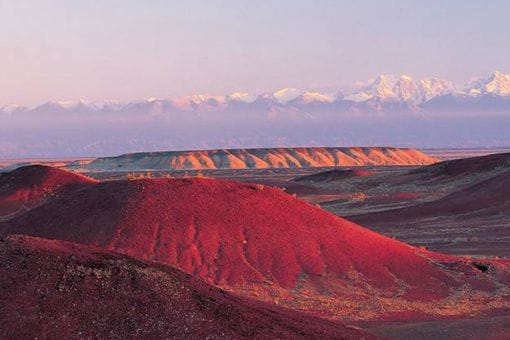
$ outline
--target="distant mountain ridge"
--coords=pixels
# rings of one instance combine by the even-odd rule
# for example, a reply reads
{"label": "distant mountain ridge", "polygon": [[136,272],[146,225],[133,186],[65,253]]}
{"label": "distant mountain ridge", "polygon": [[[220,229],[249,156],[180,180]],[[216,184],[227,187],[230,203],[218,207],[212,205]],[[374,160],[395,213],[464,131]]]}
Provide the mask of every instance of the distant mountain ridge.
{"label": "distant mountain ridge", "polygon": [[351,147],[323,148],[319,147],[307,148],[297,148],[231,149],[184,151],[152,152],[133,153],[114,157],[99,158],[87,164],[79,163],[70,163],[67,168],[98,171],[168,170],[217,169],[249,169],[325,167],[340,166],[398,165],[419,165],[432,164],[438,160],[417,150],[411,149],[384,147]]}
{"label": "distant mountain ridge", "polygon": [[257,95],[244,92],[236,92],[226,95],[196,94],[173,99],[151,98],[139,101],[126,102],[106,101],[102,102],[72,101],[62,101],[48,102],[33,108],[25,107],[13,104],[0,106],[0,114],[8,115],[24,113],[46,114],[71,112],[76,113],[163,113],[195,111],[199,112],[222,111],[243,108],[267,109],[274,107],[293,107],[303,109],[316,105],[321,105],[337,110],[342,107],[346,110],[356,111],[371,108],[376,110],[387,110],[393,106],[365,105],[374,102],[406,104],[416,108],[427,108],[427,102],[434,100],[452,105],[452,101],[444,101],[443,97],[449,97],[468,98],[475,102],[483,104],[484,97],[501,98],[506,105],[510,96],[510,75],[497,71],[487,77],[475,79],[468,84],[459,86],[448,80],[433,77],[429,78],[415,79],[407,75],[396,76],[383,74],[372,80],[365,86],[342,92],[332,93],[321,93],[316,91],[293,88],[284,88],[271,93],[265,93]]}
{"label": "distant mountain ridge", "polygon": [[349,91],[324,93],[309,89],[286,88],[272,92],[257,94],[240,91],[225,95],[198,94],[172,99],[153,98],[129,102],[107,101],[100,102],[74,101],[49,102],[34,108],[12,105],[0,106],[0,159],[25,158],[97,157],[141,151],[263,147],[277,147],[339,145],[387,145],[423,148],[505,147],[510,145],[510,135],[506,129],[510,124],[510,75],[496,72],[490,76],[474,80],[465,85],[456,85],[449,81],[437,78],[414,79],[409,76],[382,75]]}

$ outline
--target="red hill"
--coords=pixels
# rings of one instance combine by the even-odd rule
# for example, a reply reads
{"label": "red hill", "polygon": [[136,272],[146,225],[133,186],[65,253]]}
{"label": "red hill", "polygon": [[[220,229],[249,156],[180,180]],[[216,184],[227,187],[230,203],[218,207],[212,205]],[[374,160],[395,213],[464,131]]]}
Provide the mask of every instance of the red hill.
{"label": "red hill", "polygon": [[510,171],[506,171],[489,179],[455,192],[435,201],[423,203],[406,208],[390,210],[382,212],[355,216],[351,217],[361,223],[366,223],[384,225],[395,225],[396,221],[400,224],[405,224],[415,220],[440,216],[450,216],[461,215],[455,218],[459,220],[468,219],[473,216],[480,217],[486,217],[500,215],[506,215],[510,217]]}
{"label": "red hill", "polygon": [[4,339],[25,338],[127,338],[139,339],[156,338],[215,338],[228,339],[251,338],[289,338],[370,339],[374,337],[362,331],[252,300],[236,297],[170,267],[145,263],[131,258],[61,241],[52,241],[21,236],[12,236],[0,241],[0,301],[0,337]]}
{"label": "red hill", "polygon": [[459,159],[445,161],[422,167],[410,172],[410,174],[421,176],[424,179],[439,179],[446,178],[451,179],[466,176],[472,176],[476,174],[492,174],[501,172],[510,169],[510,153],[502,153],[498,154],[492,154],[484,156]]}
{"label": "red hill", "polygon": [[11,172],[0,175],[0,221],[14,216],[38,205],[50,197],[57,195],[61,192],[73,187],[88,183],[94,183],[95,181],[86,177],[78,175],[68,171],[46,166],[38,165],[19,168]]}
{"label": "red hill", "polygon": [[159,179],[155,180],[117,181],[95,184],[61,195],[21,216],[0,225],[2,233],[17,233],[96,245],[142,259],[170,264],[220,286],[244,294],[278,302],[292,307],[324,312],[335,317],[354,319],[433,315],[438,316],[472,314],[508,307],[510,302],[499,288],[510,283],[509,269],[505,264],[487,261],[483,266],[491,269],[482,271],[478,265],[467,259],[444,256],[413,247],[370,231],[306,203],[274,188],[208,179]]}

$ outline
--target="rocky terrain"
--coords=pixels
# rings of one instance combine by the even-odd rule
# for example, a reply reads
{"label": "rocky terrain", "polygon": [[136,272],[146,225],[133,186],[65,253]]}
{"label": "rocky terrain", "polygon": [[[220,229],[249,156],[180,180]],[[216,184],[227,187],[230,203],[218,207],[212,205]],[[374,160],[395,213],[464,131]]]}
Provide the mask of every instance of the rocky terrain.
{"label": "rocky terrain", "polygon": [[205,339],[276,338],[371,339],[375,337],[359,330],[272,305],[238,297],[206,284],[200,280],[171,267],[152,264],[94,248],[60,241],[54,241],[23,236],[10,236],[0,240],[0,330],[0,337],[4,339],[25,338],[86,338],[133,339],[164,338],[168,339],[197,338]]}

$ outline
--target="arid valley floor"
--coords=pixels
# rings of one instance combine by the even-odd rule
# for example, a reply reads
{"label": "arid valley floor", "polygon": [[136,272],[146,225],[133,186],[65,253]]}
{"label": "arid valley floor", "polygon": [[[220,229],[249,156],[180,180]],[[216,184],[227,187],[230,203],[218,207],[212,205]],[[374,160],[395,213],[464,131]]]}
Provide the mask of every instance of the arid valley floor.
{"label": "arid valley floor", "polygon": [[[47,337],[98,337],[292,338],[434,338],[510,338],[510,154],[503,151],[455,150],[429,152],[430,158],[413,151],[369,149],[359,153],[343,150],[358,164],[326,166],[332,150],[307,152],[299,163],[317,161],[316,165],[299,167],[167,169],[162,164],[148,169],[137,168],[137,162],[147,162],[147,155],[130,158],[73,161],[67,160],[31,161],[21,167],[12,166],[0,174],[0,312],[1,338],[30,337],[37,333]],[[235,152],[279,165],[271,151]],[[219,159],[207,154],[193,164],[219,164]]]}

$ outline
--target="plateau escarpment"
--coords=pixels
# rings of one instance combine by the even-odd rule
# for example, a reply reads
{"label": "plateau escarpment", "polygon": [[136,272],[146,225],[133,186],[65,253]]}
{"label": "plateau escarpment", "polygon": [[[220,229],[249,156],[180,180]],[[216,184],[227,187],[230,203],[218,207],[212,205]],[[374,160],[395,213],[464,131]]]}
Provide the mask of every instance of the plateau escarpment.
{"label": "plateau escarpment", "polygon": [[414,149],[383,147],[302,147],[298,148],[271,148],[249,149],[229,149],[185,151],[151,152],[135,153],[112,157],[99,158],[87,164],[72,163],[67,166],[72,169],[80,169],[92,171],[122,171],[145,170],[176,170],[209,169],[252,169],[275,168],[297,168],[347,166],[373,166],[396,165],[421,165],[432,164],[438,160]]}

